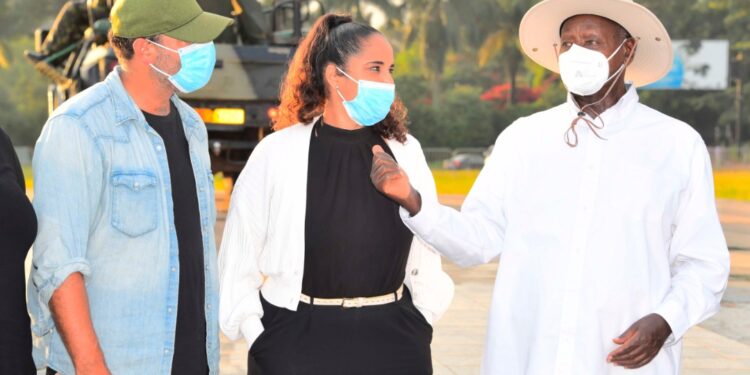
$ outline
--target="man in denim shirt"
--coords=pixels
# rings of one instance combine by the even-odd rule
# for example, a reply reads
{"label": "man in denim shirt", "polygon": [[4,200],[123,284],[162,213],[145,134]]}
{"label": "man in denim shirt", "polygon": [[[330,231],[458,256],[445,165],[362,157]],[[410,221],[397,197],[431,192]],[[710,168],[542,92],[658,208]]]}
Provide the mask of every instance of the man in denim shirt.
{"label": "man in denim shirt", "polygon": [[103,82],[77,95],[51,115],[38,141],[34,156],[35,206],[40,225],[34,251],[29,296],[34,331],[47,356],[48,373],[77,374],[218,374],[219,348],[216,310],[218,306],[214,236],[215,208],[206,129],[199,116],[175,95],[175,89],[185,92],[195,91],[207,83],[216,62],[212,41],[231,23],[231,19],[204,12],[195,0],[118,0],[112,11],[112,43],[121,65]]}

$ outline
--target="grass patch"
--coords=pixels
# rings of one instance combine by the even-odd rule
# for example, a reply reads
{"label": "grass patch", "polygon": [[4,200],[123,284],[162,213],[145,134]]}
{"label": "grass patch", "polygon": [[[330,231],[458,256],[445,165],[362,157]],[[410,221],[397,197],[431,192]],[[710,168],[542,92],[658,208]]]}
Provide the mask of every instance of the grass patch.
{"label": "grass patch", "polygon": [[[720,199],[724,199],[746,201],[750,201],[750,170],[721,170],[714,173],[716,197]],[[433,169],[432,171],[437,187],[438,194],[445,195],[467,195],[479,174],[479,170],[460,170],[460,171],[437,169]],[[24,166],[23,170],[26,181],[27,189],[33,189],[33,174],[30,166]],[[219,173],[215,177],[214,183],[217,191],[221,191],[225,189],[225,180],[223,174]]]}
{"label": "grass patch", "polygon": [[470,190],[479,173],[479,170],[460,170],[456,171],[452,170],[433,169],[432,171],[437,187],[438,194],[445,195],[466,195]]}
{"label": "grass patch", "polygon": [[720,171],[714,171],[714,177],[716,194],[716,198],[725,199],[746,201],[750,201],[750,170],[722,170]]}
{"label": "grass patch", "polygon": [[27,190],[28,189],[33,189],[33,175],[31,166],[27,165],[28,166],[22,166],[22,168],[25,180]]}
{"label": "grass patch", "polygon": [[[714,172],[716,194],[716,198],[745,201],[750,201],[750,170],[722,170]],[[462,195],[466,195],[470,190],[479,173],[479,170],[464,170],[458,171],[435,169],[432,172],[436,182],[438,194]]]}

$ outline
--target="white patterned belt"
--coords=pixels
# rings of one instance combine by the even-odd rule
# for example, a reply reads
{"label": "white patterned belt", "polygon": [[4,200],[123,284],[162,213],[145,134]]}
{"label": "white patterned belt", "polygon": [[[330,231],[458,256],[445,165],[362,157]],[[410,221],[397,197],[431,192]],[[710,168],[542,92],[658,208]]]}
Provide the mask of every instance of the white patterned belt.
{"label": "white patterned belt", "polygon": [[369,306],[375,306],[388,304],[398,301],[402,298],[404,286],[402,284],[396,292],[395,292],[380,296],[370,297],[342,298],[314,298],[301,293],[300,301],[306,304],[310,304],[320,306],[340,306],[344,308],[359,308]]}

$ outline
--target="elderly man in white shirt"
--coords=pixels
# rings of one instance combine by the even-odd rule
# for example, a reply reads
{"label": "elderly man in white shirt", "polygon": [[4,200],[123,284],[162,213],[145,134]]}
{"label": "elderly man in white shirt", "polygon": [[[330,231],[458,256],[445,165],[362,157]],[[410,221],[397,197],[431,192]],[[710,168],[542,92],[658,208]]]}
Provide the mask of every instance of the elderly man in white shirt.
{"label": "elderly man in white shirt", "polygon": [[628,0],[545,0],[530,9],[520,25],[521,46],[532,60],[560,74],[569,92],[567,103],[516,121],[499,136],[492,154],[459,213],[416,191],[401,168],[376,146],[371,177],[376,187],[402,206],[402,220],[417,235],[461,266],[473,266],[501,257],[489,319],[487,345],[482,366],[482,374],[680,374],[681,340],[688,329],[716,313],[728,279],[729,265],[728,251],[716,211],[709,154],[699,134],[688,125],[640,104],[636,88],[656,81],[667,73],[673,60],[670,37],[658,18],[646,8]]}

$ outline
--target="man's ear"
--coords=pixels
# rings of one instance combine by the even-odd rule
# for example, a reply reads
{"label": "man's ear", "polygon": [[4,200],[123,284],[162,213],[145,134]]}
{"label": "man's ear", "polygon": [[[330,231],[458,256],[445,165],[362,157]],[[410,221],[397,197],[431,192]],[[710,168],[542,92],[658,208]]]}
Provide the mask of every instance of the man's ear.
{"label": "man's ear", "polygon": [[157,59],[158,53],[158,47],[149,41],[144,38],[137,38],[133,43],[134,56],[132,60],[138,61],[143,63],[147,65],[155,63]]}
{"label": "man's ear", "polygon": [[624,46],[626,54],[625,58],[626,64],[626,66],[628,66],[632,63],[635,58],[637,51],[637,47],[638,43],[636,38],[630,38],[625,42]]}

